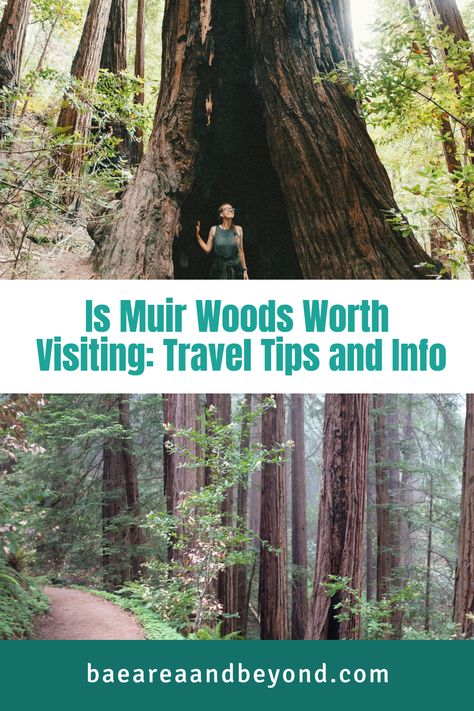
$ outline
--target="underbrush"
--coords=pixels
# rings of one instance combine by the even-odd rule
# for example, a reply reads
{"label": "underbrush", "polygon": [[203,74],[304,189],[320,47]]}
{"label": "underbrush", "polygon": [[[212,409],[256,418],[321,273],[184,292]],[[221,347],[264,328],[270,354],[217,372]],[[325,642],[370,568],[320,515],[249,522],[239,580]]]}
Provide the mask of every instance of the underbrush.
{"label": "underbrush", "polygon": [[30,577],[12,570],[0,560],[0,639],[7,640],[27,638],[33,634],[33,625],[35,616],[46,613],[49,608],[49,601],[41,588],[46,581],[42,579]]}

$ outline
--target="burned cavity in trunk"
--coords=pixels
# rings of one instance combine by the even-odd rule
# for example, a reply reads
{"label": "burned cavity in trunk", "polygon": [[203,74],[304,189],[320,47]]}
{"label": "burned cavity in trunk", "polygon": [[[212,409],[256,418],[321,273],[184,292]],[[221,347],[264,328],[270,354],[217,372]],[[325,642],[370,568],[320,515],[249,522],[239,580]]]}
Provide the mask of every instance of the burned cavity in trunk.
{"label": "burned cavity in trunk", "polygon": [[302,278],[279,181],[271,162],[262,105],[258,97],[249,49],[243,3],[213,2],[211,45],[209,49],[209,61],[201,65],[198,72],[198,85],[193,116],[194,136],[199,146],[192,189],[183,204],[181,214],[182,231],[174,243],[173,255],[175,279],[207,279],[213,258],[203,253],[195,239],[196,220],[201,220],[201,234],[206,241],[211,227],[219,223],[218,207],[227,201],[236,208],[236,223],[242,226],[244,231],[244,247],[251,278]]}

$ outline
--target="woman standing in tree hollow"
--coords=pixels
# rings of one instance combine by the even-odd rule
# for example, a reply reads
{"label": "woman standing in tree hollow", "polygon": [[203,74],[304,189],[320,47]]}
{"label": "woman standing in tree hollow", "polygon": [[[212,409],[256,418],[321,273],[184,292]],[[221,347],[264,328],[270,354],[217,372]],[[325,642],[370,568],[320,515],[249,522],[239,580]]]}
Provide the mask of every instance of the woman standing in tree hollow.
{"label": "woman standing in tree hollow", "polygon": [[197,242],[203,251],[209,255],[213,251],[214,259],[210,273],[210,279],[249,279],[243,246],[243,229],[234,223],[235,210],[231,205],[226,203],[219,208],[219,215],[222,221],[220,225],[212,226],[207,243],[202,238],[200,232],[200,221],[197,222],[196,231]]}

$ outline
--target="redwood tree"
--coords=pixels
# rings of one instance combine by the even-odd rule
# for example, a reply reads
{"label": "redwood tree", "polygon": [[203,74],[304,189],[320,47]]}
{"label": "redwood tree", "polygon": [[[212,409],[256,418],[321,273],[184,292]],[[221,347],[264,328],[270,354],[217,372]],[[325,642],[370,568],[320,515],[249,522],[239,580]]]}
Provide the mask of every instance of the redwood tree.
{"label": "redwood tree", "polygon": [[[31,0],[8,0],[0,23],[0,90],[17,88],[20,78],[20,73],[31,6]],[[2,138],[8,130],[14,103],[8,100],[3,100],[0,104],[0,138]]]}
{"label": "redwood tree", "polygon": [[[79,45],[71,67],[71,74],[74,79],[82,82],[86,90],[94,87],[97,79],[112,0],[91,0]],[[63,130],[65,134],[77,134],[85,140],[90,130],[91,113],[87,105],[78,109],[74,103],[67,100],[66,95],[58,118],[57,127]],[[58,165],[64,173],[78,174],[81,170],[83,150],[80,146],[75,146],[69,149],[63,149],[58,159]]]}
{"label": "redwood tree", "polygon": [[[113,398],[106,398],[106,407],[121,428],[121,432],[117,435],[107,438],[104,444],[102,485],[103,493],[102,515],[104,538],[103,558],[104,572],[104,583],[109,590],[120,586],[127,580],[137,578],[140,572],[140,566],[143,560],[143,553],[140,549],[143,543],[143,532],[139,525],[139,498],[137,472],[132,446],[129,403],[128,396],[118,395]],[[131,522],[125,524],[119,517],[127,516]]]}
{"label": "redwood tree", "polygon": [[461,507],[461,518],[460,537],[456,577],[454,603],[454,621],[459,623],[461,632],[471,639],[474,633],[474,394],[467,394],[467,404],[465,431],[463,477]]}
{"label": "redwood tree", "polygon": [[[431,261],[412,235],[405,239],[387,221],[387,211],[398,210],[386,171],[379,160],[350,90],[323,79],[339,63],[353,59],[348,0],[304,0],[300,2],[253,0],[237,3],[231,0],[167,0],[164,19],[162,78],[154,126],[149,146],[136,178],[125,194],[119,213],[95,229],[97,263],[103,277],[140,278],[202,277],[206,272],[205,256],[199,253],[193,236],[196,219],[214,225],[217,205],[229,199],[240,208],[238,219],[246,229],[246,249],[252,277],[361,278],[417,278],[432,272]],[[181,235],[176,245],[176,271],[172,259],[173,242]]]}
{"label": "redwood tree", "polygon": [[385,395],[374,395],[375,423],[375,434],[374,438],[375,450],[376,493],[377,529],[377,601],[381,600],[389,595],[391,571],[390,528],[390,505],[389,474],[387,464],[386,425]]}
{"label": "redwood tree", "polygon": [[294,394],[291,397],[291,437],[294,443],[291,460],[292,543],[292,604],[291,627],[292,639],[304,639],[306,629],[308,612],[307,571],[307,536],[306,503],[305,456],[304,413],[304,395]]}
{"label": "redwood tree", "polygon": [[338,610],[333,607],[340,602],[344,592],[329,597],[324,586],[330,580],[330,576],[349,578],[351,587],[360,593],[362,584],[363,538],[367,475],[369,395],[327,395],[325,401],[322,475],[317,538],[317,551],[312,604],[306,636],[309,639],[357,639],[360,633],[358,615],[350,615],[348,619],[341,621],[337,620]]}
{"label": "redwood tree", "polygon": [[[163,420],[165,424],[164,447],[164,486],[167,510],[170,515],[175,515],[179,503],[186,494],[198,490],[199,483],[196,469],[183,466],[186,462],[186,456],[178,450],[187,448],[192,450],[192,444],[181,437],[176,442],[178,451],[171,453],[166,445],[173,435],[173,430],[194,429],[196,422],[196,394],[168,394],[164,396],[163,413]],[[174,549],[172,543],[168,550],[169,560],[176,560],[180,558],[181,552]],[[178,530],[178,534],[183,532]]]}
{"label": "redwood tree", "polygon": [[[143,81],[145,77],[145,0],[137,0],[137,7],[136,32],[135,61],[135,76]],[[143,144],[143,132],[141,128],[136,129],[136,136],[137,140],[131,143],[130,150],[131,161],[133,165],[137,165],[141,162],[144,153]],[[135,97],[135,104],[144,105],[145,101],[145,96],[143,88]]]}
{"label": "redwood tree", "polygon": [[[285,479],[285,467],[283,457],[274,457],[272,461],[266,461],[262,466],[260,538],[261,539],[259,597],[261,640],[288,640],[287,577],[286,502]],[[275,395],[275,406],[265,411],[262,417],[262,445],[268,451],[280,446],[284,439],[284,403],[282,395]]]}
{"label": "redwood tree", "polygon": [[109,16],[101,55],[100,68],[109,70],[112,74],[119,74],[127,69],[127,30],[128,8],[128,0],[112,0],[110,8]]}

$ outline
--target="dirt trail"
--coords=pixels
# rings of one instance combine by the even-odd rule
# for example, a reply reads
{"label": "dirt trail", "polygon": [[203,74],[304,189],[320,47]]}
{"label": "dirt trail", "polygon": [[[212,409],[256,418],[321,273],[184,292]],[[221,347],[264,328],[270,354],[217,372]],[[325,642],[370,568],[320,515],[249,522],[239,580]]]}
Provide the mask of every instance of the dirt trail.
{"label": "dirt trail", "polygon": [[62,588],[52,588],[48,587],[44,590],[51,602],[51,607],[48,614],[39,619],[35,629],[35,638],[39,640],[140,640],[144,639],[143,629],[132,616],[112,603],[86,592]]}

